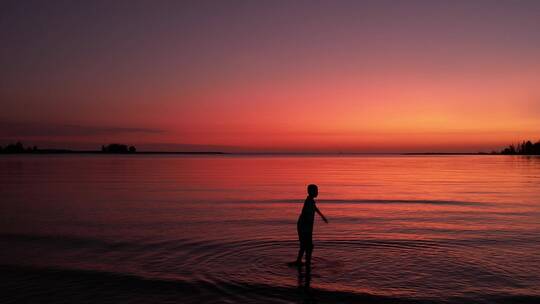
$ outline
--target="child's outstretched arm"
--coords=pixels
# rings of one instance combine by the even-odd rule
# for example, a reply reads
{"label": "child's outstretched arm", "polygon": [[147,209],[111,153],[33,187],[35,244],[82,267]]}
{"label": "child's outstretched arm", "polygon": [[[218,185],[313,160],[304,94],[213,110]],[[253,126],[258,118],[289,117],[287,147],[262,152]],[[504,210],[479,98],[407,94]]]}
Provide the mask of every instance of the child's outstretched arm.
{"label": "child's outstretched arm", "polygon": [[315,210],[323,220],[325,223],[328,223],[328,220],[326,218],[316,206],[315,209]]}

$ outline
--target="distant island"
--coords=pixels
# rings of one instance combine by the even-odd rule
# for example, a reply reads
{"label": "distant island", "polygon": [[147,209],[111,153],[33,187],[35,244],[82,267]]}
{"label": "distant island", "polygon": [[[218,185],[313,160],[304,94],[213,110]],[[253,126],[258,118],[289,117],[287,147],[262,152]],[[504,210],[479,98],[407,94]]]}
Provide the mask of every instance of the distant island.
{"label": "distant island", "polygon": [[226,154],[225,152],[213,151],[202,151],[194,152],[176,151],[170,152],[150,151],[138,152],[135,146],[115,143],[106,145],[102,145],[100,150],[81,150],[59,149],[40,149],[36,146],[29,146],[25,147],[20,141],[16,143],[10,144],[4,147],[0,146],[0,154],[68,154],[72,153],[95,154]]}

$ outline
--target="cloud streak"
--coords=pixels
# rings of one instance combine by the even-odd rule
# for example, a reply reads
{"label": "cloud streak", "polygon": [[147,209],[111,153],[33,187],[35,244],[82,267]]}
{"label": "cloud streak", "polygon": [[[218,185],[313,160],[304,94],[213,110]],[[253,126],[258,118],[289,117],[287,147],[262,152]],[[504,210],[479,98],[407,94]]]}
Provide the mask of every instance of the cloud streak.
{"label": "cloud streak", "polygon": [[0,122],[0,136],[9,137],[60,137],[83,136],[115,135],[122,134],[131,134],[135,133],[148,134],[159,134],[164,133],[164,130],[159,129],[135,127],[93,126],[87,126],[68,124],[57,124],[5,122]]}

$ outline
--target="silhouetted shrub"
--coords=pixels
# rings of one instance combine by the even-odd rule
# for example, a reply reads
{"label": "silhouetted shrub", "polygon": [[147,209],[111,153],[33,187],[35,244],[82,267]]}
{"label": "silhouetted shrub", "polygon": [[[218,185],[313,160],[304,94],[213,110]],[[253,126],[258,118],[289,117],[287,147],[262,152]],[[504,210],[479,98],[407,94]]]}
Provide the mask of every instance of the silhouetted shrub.
{"label": "silhouetted shrub", "polygon": [[528,141],[524,141],[520,144],[516,145],[518,146],[511,145],[505,148],[501,151],[501,154],[514,155],[540,155],[540,141],[537,142],[533,144],[529,139]]}
{"label": "silhouetted shrub", "polygon": [[136,148],[134,146],[130,146],[128,149],[128,146],[123,144],[117,144],[113,143],[105,146],[102,146],[101,151],[105,153],[134,153],[136,152]]}
{"label": "silhouetted shrub", "polygon": [[16,142],[18,143],[8,144],[7,146],[3,147],[0,146],[0,153],[8,153],[12,154],[17,153],[35,153],[39,152],[39,150],[37,146],[28,147],[24,147],[24,145],[20,142]]}
{"label": "silhouetted shrub", "polygon": [[4,153],[24,153],[25,151],[23,144],[20,142],[16,142],[18,143],[7,145],[4,149]]}

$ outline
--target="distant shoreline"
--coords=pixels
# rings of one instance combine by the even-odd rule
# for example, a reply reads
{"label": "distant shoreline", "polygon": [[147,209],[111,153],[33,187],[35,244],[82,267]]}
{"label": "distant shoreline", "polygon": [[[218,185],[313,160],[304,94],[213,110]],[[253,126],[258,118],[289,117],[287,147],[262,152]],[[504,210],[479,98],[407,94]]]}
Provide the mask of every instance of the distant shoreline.
{"label": "distant shoreline", "polygon": [[46,149],[35,151],[26,152],[8,153],[0,153],[0,155],[28,155],[51,154],[88,154],[111,155],[129,155],[152,154],[182,154],[211,155],[215,155],[228,154],[230,153],[215,151],[187,152],[175,151],[148,151],[120,153],[121,152],[105,152],[94,150],[86,151],[88,150],[80,150]]}
{"label": "distant shoreline", "polygon": [[77,150],[55,149],[41,149],[43,150],[15,153],[0,153],[0,155],[40,155],[63,154],[84,154],[107,155],[258,155],[262,156],[267,155],[292,155],[292,156],[296,155],[300,156],[305,155],[319,156],[330,155],[334,156],[361,155],[392,155],[419,156],[423,155],[427,156],[448,155],[504,155],[500,153],[472,152],[409,152],[405,153],[401,152],[390,153],[377,153],[351,152],[347,153],[341,152],[273,152],[233,152],[211,151],[197,151],[193,152],[185,151],[142,151],[122,153],[118,152],[104,152],[96,150]]}
{"label": "distant shoreline", "polygon": [[234,152],[212,151],[137,151],[136,147],[132,145],[114,143],[106,145],[102,145],[100,150],[74,150],[63,148],[56,148],[40,149],[36,146],[25,146],[19,141],[8,145],[4,147],[0,146],[0,154],[64,154],[107,154],[124,155],[128,154],[151,155],[253,155],[300,155],[305,156],[310,155],[314,156],[331,155],[335,156],[352,155],[384,155],[427,156],[476,155],[540,155],[540,141],[533,144],[530,140],[516,145],[511,145],[501,151],[481,152],[385,152],[320,152]]}
{"label": "distant shoreline", "polygon": [[381,155],[429,156],[460,155],[538,155],[540,150],[540,141],[534,145],[531,141],[528,141],[516,146],[512,145],[502,151],[480,152],[383,152],[345,152],[341,151],[333,152],[240,152],[208,151],[137,151],[136,146],[116,143],[106,145],[102,145],[100,150],[75,150],[64,148],[52,148],[40,149],[36,146],[24,146],[20,141],[0,148],[0,154],[30,154],[34,155],[43,154],[83,154],[116,155],[194,155],[234,155],[239,156],[243,155],[256,156],[265,156],[263,155],[274,156],[282,155],[289,156],[321,156],[330,155],[334,156]]}
{"label": "distant shoreline", "polygon": [[470,152],[415,152],[413,153],[399,153],[402,155],[501,155],[500,153],[496,153],[478,152],[474,153]]}

